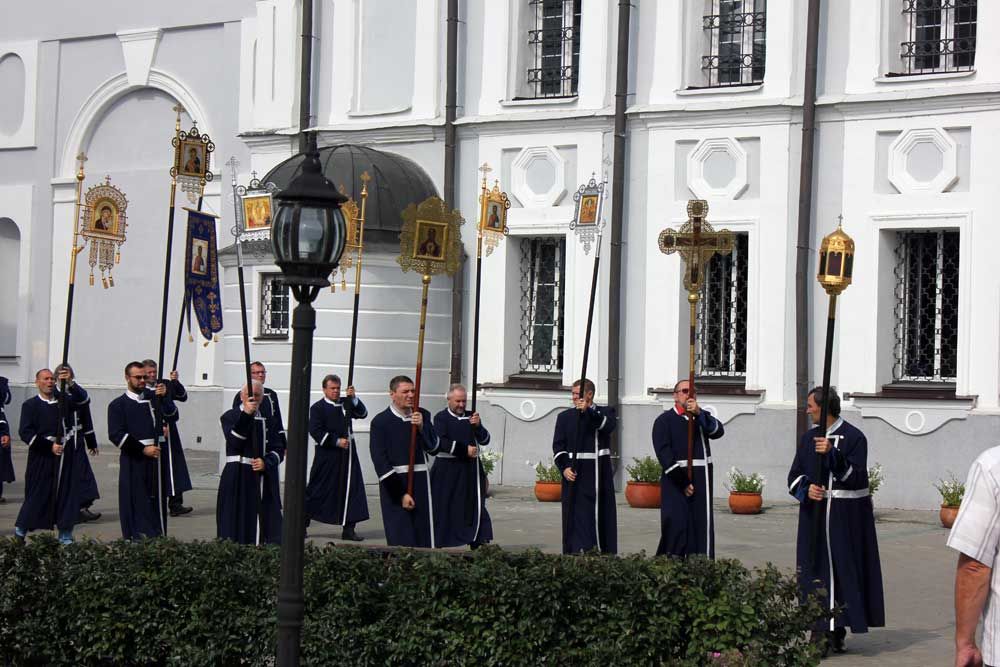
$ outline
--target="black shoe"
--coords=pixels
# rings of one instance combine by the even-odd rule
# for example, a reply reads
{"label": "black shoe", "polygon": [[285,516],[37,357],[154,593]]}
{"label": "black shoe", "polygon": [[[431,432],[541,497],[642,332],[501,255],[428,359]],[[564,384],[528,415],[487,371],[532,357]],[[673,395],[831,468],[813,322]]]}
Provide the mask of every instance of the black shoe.
{"label": "black shoe", "polygon": [[7,503],[7,499],[1,496],[0,497],[0,504],[4,504]]}
{"label": "black shoe", "polygon": [[88,522],[95,521],[101,517],[101,513],[97,512],[93,512],[88,508],[82,508],[78,515],[78,523],[84,523]]}
{"label": "black shoe", "polygon": [[345,528],[342,533],[341,540],[360,542],[364,540],[364,538],[358,535],[353,528],[349,529]]}
{"label": "black shoe", "polygon": [[832,636],[832,651],[837,654],[842,654],[846,652],[845,642],[846,634],[846,628],[841,627],[835,630]]}
{"label": "black shoe", "polygon": [[169,515],[172,517],[176,517],[184,515],[192,512],[193,508],[188,506],[178,505],[179,506],[169,507]]}

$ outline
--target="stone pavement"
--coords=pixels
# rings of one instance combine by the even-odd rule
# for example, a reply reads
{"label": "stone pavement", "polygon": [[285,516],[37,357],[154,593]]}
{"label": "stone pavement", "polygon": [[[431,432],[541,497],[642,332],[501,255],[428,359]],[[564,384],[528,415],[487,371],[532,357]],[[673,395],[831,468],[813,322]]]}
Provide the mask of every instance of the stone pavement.
{"label": "stone pavement", "polygon": [[[956,554],[944,546],[947,532],[939,525],[936,512],[877,510],[878,534],[884,579],[888,627],[855,637],[848,634],[848,654],[831,657],[823,663],[838,666],[946,665],[952,663],[953,619],[952,596]],[[762,514],[754,516],[732,516],[723,500],[716,504],[718,557],[737,558],[752,567],[769,561],[790,572],[794,566],[795,506],[791,503],[766,504]],[[537,502],[528,488],[496,486],[490,507],[497,544],[510,549],[536,548],[556,554],[560,548],[560,516],[558,504]],[[186,454],[196,489],[185,496],[185,503],[194,507],[194,513],[171,520],[168,529],[172,536],[185,540],[215,538],[215,510],[217,454],[190,450]],[[117,510],[118,454],[112,447],[103,447],[101,455],[92,460],[103,497],[93,507],[104,514],[99,521],[77,527],[77,534],[104,540],[120,538]],[[623,553],[654,552],[659,536],[658,510],[629,509],[620,493],[618,511],[620,549]],[[3,488],[7,503],[0,506],[0,531],[10,535],[23,495],[23,474],[26,457],[25,447],[15,443],[15,466],[20,480]],[[368,486],[368,498],[372,520],[360,525],[358,532],[366,539],[365,544],[384,544],[379,509],[377,486]],[[341,528],[313,523],[308,537],[318,543],[335,542]]]}

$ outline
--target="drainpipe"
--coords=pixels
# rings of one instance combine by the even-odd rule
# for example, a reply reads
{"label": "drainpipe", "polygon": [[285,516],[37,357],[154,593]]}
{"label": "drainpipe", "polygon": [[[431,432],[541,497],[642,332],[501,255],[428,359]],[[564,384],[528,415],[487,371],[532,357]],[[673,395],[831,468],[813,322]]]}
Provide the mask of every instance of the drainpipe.
{"label": "drainpipe", "polygon": [[[625,188],[625,162],[627,131],[626,114],[628,91],[628,75],[630,44],[630,15],[631,5],[629,0],[619,0],[617,47],[617,65],[614,122],[610,258],[608,332],[608,406],[620,410],[620,353],[622,270],[622,246]],[[617,461],[620,450],[617,428],[611,436],[612,461]]]}
{"label": "drainpipe", "polygon": [[809,294],[813,284],[808,273],[808,265],[811,252],[811,218],[812,210],[817,74],[818,44],[820,0],[809,0],[807,14],[807,29],[802,119],[802,131],[795,280],[796,294],[796,438],[807,429],[805,410],[808,387],[810,358],[809,335]]}
{"label": "drainpipe", "polygon": [[300,107],[299,122],[299,152],[305,154],[308,149],[308,141],[306,131],[311,125],[311,106],[313,42],[313,0],[302,0],[302,17],[300,80],[299,103]]}
{"label": "drainpipe", "polygon": [[[444,186],[443,191],[445,201],[450,208],[457,208],[455,196],[456,164],[456,132],[455,121],[457,114],[457,53],[458,31],[458,0],[448,0],[447,11],[446,56],[446,85],[445,118]],[[465,271],[463,262],[452,280],[452,320],[451,345],[450,384],[461,382],[462,370],[462,353],[463,291]],[[476,392],[475,387],[471,387],[469,391]]]}

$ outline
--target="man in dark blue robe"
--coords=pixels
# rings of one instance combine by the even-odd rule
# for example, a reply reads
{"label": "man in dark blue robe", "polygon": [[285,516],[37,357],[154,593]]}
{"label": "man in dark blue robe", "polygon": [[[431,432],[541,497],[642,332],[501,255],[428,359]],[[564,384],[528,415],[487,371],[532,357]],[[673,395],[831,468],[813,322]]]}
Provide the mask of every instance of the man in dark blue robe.
{"label": "man in dark blue robe", "polygon": [[[274,423],[278,428],[279,434],[283,439],[288,440],[284,428],[280,405],[277,394],[274,390],[266,386],[266,380],[267,372],[265,367],[260,361],[256,361],[251,364],[251,381],[260,382],[263,388],[262,399],[258,406],[259,413],[267,420]],[[237,392],[232,401],[232,408],[240,408],[242,404],[241,393]]]}
{"label": "man in dark blue robe", "polygon": [[482,425],[478,413],[466,413],[467,392],[464,386],[457,384],[450,388],[447,397],[448,407],[434,416],[434,429],[439,439],[439,446],[431,472],[432,500],[436,508],[435,517],[436,547],[468,545],[475,549],[482,544],[491,542],[493,538],[492,522],[485,506],[486,495],[485,478],[479,459],[480,448],[490,443],[490,434]]}
{"label": "man in dark blue robe", "polygon": [[613,408],[596,406],[593,402],[595,390],[593,382],[587,380],[581,397],[580,381],[575,382],[572,389],[574,407],[563,411],[557,417],[553,441],[553,460],[562,472],[562,495],[563,553],[577,553],[597,549],[604,553],[617,553],[617,525],[615,493],[612,476],[610,437],[616,427],[617,419]]}
{"label": "man in dark blue robe", "polygon": [[[86,405],[81,406],[73,416],[73,427],[78,435],[80,441],[87,446],[74,447],[74,466],[78,476],[80,508],[77,523],[82,523],[97,520],[102,514],[93,512],[89,509],[100,496],[97,483],[89,457],[97,455],[98,445],[94,429],[89,401]],[[70,378],[75,379],[75,374],[71,366],[59,364],[54,372],[58,375],[64,368],[68,370]]]}
{"label": "man in dark blue robe", "polygon": [[[108,404],[108,419],[109,439],[120,450],[119,493],[119,514],[123,539],[130,540],[166,535],[169,450],[165,445],[164,437],[169,431],[169,423],[177,419],[177,410],[170,398],[167,386],[159,382],[153,391],[146,386],[146,376],[142,362],[132,361],[125,367],[126,392]],[[159,402],[163,423],[163,433],[157,436],[154,406]]]}
{"label": "man in dark blue robe", "polygon": [[[177,517],[191,512],[193,508],[183,505],[183,493],[193,488],[188,469],[178,428],[179,414],[178,419],[169,422],[169,431],[166,437],[168,458],[165,458],[168,505],[170,516]],[[169,380],[163,381],[167,385],[168,395],[174,404],[187,401],[188,397],[186,390],[178,379],[178,374],[175,369],[169,375]],[[147,386],[154,386],[158,381],[157,362],[146,358],[143,362]]]}
{"label": "man in dark blue robe", "polygon": [[[799,585],[803,598],[821,588],[826,591],[825,600],[831,612],[838,606],[842,611],[823,625],[823,634],[815,633],[814,639],[822,640],[837,653],[843,653],[847,626],[854,633],[866,633],[870,627],[885,627],[883,588],[873,509],[868,483],[867,440],[860,430],[840,418],[840,398],[834,390],[829,391],[827,426],[822,432],[819,426],[823,388],[814,388],[807,397],[807,412],[815,426],[801,437],[788,475],[789,493],[800,502],[797,538],[797,565]],[[812,547],[813,538],[818,538],[815,553]],[[823,459],[821,470],[817,454]],[[818,523],[816,513],[822,514]]]}
{"label": "man in dark blue robe", "polygon": [[[683,380],[676,383],[674,390],[674,406],[656,418],[652,431],[653,448],[664,472],[661,478],[661,535],[656,554],[663,555],[684,556],[701,554],[715,559],[714,515],[713,511],[714,471],[709,440],[721,438],[725,433],[722,423],[698,405],[697,400],[689,395],[689,381]],[[688,480],[687,461],[688,424],[693,415],[694,423],[692,479]]]}
{"label": "man in dark blue robe", "polygon": [[83,446],[76,427],[77,411],[89,402],[87,392],[72,380],[68,371],[64,370],[59,374],[59,382],[65,382],[65,394],[55,388],[56,378],[47,368],[36,372],[36,383],[39,393],[22,404],[18,435],[29,447],[25,479],[25,499],[15,522],[15,535],[22,540],[29,531],[40,529],[50,530],[55,523],[60,542],[67,544],[73,541],[72,532],[79,510],[79,477],[74,468],[76,447]]}
{"label": "man in dark blue robe", "polygon": [[282,535],[282,518],[279,488],[279,467],[285,457],[286,441],[278,431],[278,419],[267,419],[259,408],[263,400],[263,388],[259,381],[253,381],[251,395],[245,387],[241,392],[242,406],[225,411],[220,420],[226,443],[226,461],[218,488],[216,513],[218,537],[244,544],[280,544]]}
{"label": "man in dark blue robe", "polygon": [[[434,522],[434,510],[428,472],[428,455],[438,452],[438,441],[429,412],[421,408],[417,411],[413,410],[414,384],[408,376],[396,376],[390,382],[390,406],[372,419],[370,431],[370,453],[380,484],[380,502],[387,544],[391,546],[435,547]],[[411,430],[414,425],[417,429],[417,449],[414,466],[412,495],[408,493],[407,484]]]}
{"label": "man in dark blue robe", "polygon": [[15,482],[15,471],[12,456],[10,429],[8,420],[5,411],[5,406],[10,403],[12,397],[7,378],[0,376],[0,503],[5,503],[6,499],[2,495],[4,483]]}
{"label": "man in dark blue robe", "polygon": [[307,517],[324,523],[343,526],[342,540],[363,541],[355,531],[356,523],[370,519],[367,501],[352,425],[352,419],[363,419],[367,417],[367,409],[357,396],[353,387],[348,387],[346,401],[340,397],[341,381],[338,375],[327,375],[323,380],[324,397],[311,406],[309,416],[309,432],[316,445],[305,501]]}

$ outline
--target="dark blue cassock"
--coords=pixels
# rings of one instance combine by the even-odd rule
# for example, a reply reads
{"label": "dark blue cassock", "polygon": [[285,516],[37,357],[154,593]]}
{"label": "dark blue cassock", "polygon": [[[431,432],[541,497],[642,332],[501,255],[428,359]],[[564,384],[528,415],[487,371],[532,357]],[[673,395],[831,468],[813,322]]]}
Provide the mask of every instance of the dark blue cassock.
{"label": "dark blue cassock", "polygon": [[[167,519],[167,485],[170,453],[162,437],[157,438],[153,403],[156,398],[153,390],[146,388],[139,395],[128,390],[108,405],[108,427],[110,440],[120,450],[119,493],[119,514],[123,538],[129,540],[165,535]],[[177,419],[178,413],[168,394],[162,398],[162,414],[164,422],[168,424]],[[143,448],[159,441],[161,449],[159,459],[143,455]]]}
{"label": "dark blue cassock", "polygon": [[[686,556],[700,554],[715,558],[714,517],[712,503],[714,487],[714,471],[709,440],[721,438],[724,434],[723,424],[706,410],[701,410],[695,421],[693,444],[693,479],[689,482],[687,472],[688,415],[679,413],[675,407],[661,414],[654,422],[652,433],[653,448],[664,472],[661,478],[661,536],[656,555]],[[694,494],[690,497],[684,496],[684,490],[690,483],[694,485]]]}
{"label": "dark blue cassock", "polygon": [[492,522],[485,506],[485,477],[478,457],[468,458],[468,446],[473,445],[481,448],[490,442],[490,433],[480,424],[475,430],[470,423],[468,413],[461,416],[456,415],[446,408],[434,416],[434,429],[439,439],[439,448],[430,474],[433,504],[437,509],[434,517],[435,525],[436,547],[450,547],[492,542],[493,536]]}
{"label": "dark blue cassock", "polygon": [[[596,549],[605,553],[617,553],[617,530],[615,493],[612,476],[613,472],[610,457],[610,435],[616,429],[617,419],[613,408],[593,405],[582,414],[575,408],[566,409],[557,416],[553,444],[553,461],[562,471],[571,466],[578,476],[573,484],[562,478],[563,553],[575,553]],[[574,448],[578,448],[577,459],[574,463],[571,459]],[[571,485],[576,487],[571,498]],[[582,432],[577,431],[582,421]]]}
{"label": "dark blue cassock", "polygon": [[413,497],[416,505],[413,510],[402,509],[401,501],[406,492],[411,430],[411,418],[396,411],[391,403],[388,408],[374,417],[371,422],[370,433],[370,451],[374,467],[380,483],[380,502],[386,539],[389,546],[436,547],[436,541],[433,528],[434,522],[434,510],[428,471],[428,454],[437,453],[438,439],[434,429],[430,413],[422,408],[423,426],[418,432],[417,443],[418,450],[415,461]]}
{"label": "dark blue cassock", "polygon": [[79,478],[80,492],[80,507],[90,507],[94,501],[100,498],[100,494],[88,452],[96,452],[98,448],[91,411],[89,402],[87,405],[81,406],[74,418],[75,425],[82,436],[86,447],[76,447],[74,451],[75,458],[74,463]]}
{"label": "dark blue cassock", "polygon": [[[336,525],[352,524],[370,519],[367,501],[351,420],[367,418],[367,409],[360,399],[343,398],[340,402],[329,401],[325,396],[311,406],[309,416],[309,432],[316,445],[306,493],[306,512],[308,517],[324,523]],[[347,439],[349,444],[347,450],[336,445],[340,438]]]}
{"label": "dark blue cassock", "polygon": [[64,426],[64,450],[61,456],[53,455],[51,447],[56,440],[60,421],[59,390],[55,391],[51,400],[45,400],[39,394],[22,403],[18,437],[29,446],[25,478],[25,499],[14,525],[24,530],[51,529],[53,524],[53,487],[58,469],[59,480],[55,509],[55,523],[60,531],[71,530],[76,523],[80,505],[79,499],[80,493],[79,475],[75,471],[76,450],[80,440],[74,425],[79,409],[90,401],[87,392],[76,383],[67,389],[66,412],[67,420]]}
{"label": "dark blue cassock", "polygon": [[[258,411],[256,415],[248,415],[241,408],[228,410],[220,419],[226,442],[226,463],[222,473],[217,496],[217,537],[245,544],[281,544],[282,518],[278,467],[284,459],[287,444],[278,418],[268,419]],[[263,458],[266,467],[262,474],[253,471],[251,466],[253,458]]]}
{"label": "dark blue cassock", "polygon": [[[0,497],[2,497],[2,490],[3,484],[15,481],[15,471],[12,459],[12,442],[8,441],[7,447],[0,447]],[[10,403],[12,397],[9,387],[7,378],[0,376],[0,436],[5,436],[10,437],[10,429],[5,410],[5,406]]]}
{"label": "dark blue cassock", "polygon": [[[801,437],[788,477],[789,493],[800,501],[797,541],[797,565],[800,589],[804,596],[817,589],[817,583],[828,591],[827,601],[832,610],[835,605],[844,607],[843,612],[830,621],[829,630],[847,626],[854,633],[866,633],[869,627],[883,627],[885,623],[883,587],[872,503],[868,487],[867,440],[860,430],[840,418],[826,432],[833,448],[825,457],[825,479],[819,479],[814,437],[820,437],[820,430],[814,427]],[[817,558],[813,558],[811,544],[816,511],[823,513]],[[807,495],[810,483],[825,486],[829,496],[822,502],[810,501]]]}
{"label": "dark blue cassock", "polygon": [[[287,445],[286,438],[286,434],[283,425],[283,419],[280,410],[280,405],[277,394],[274,390],[264,386],[261,403],[258,407],[258,413],[269,421],[274,421],[279,428],[281,438],[285,446]],[[242,406],[242,401],[239,391],[234,397],[232,404],[233,409],[240,409]]]}
{"label": "dark blue cassock", "polygon": [[[176,496],[191,490],[193,487],[178,430],[179,416],[169,423],[169,434],[168,438],[169,450],[169,464],[166,477],[167,489],[167,497]],[[173,402],[187,402],[188,395],[183,385],[178,381],[167,380],[163,382],[167,386],[170,397]]]}

